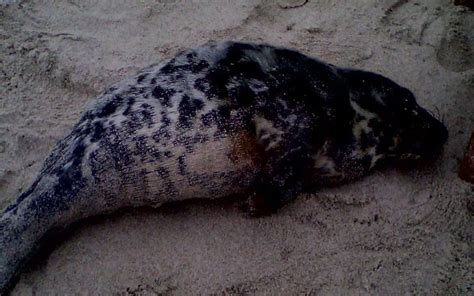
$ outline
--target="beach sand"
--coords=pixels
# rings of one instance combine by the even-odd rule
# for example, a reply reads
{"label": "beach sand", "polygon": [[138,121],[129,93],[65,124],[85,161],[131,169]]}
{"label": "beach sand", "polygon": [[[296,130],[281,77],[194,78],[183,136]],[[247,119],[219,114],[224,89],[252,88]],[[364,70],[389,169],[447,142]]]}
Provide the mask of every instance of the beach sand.
{"label": "beach sand", "polygon": [[49,256],[32,265],[21,276],[12,295],[209,295],[291,295],[296,294],[319,295],[457,295],[474,293],[474,225],[473,221],[474,187],[458,178],[457,171],[474,124],[474,12],[445,0],[419,1],[403,0],[331,1],[327,0],[257,1],[204,0],[118,1],[111,0],[25,1],[3,0],[0,6],[0,209],[4,208],[29,186],[55,142],[64,136],[78,119],[85,104],[108,86],[146,66],[185,49],[213,40],[233,40],[256,41],[291,47],[339,66],[360,68],[380,73],[413,90],[422,106],[442,115],[451,135],[441,159],[427,168],[412,170],[387,169],[345,186],[322,189],[310,195],[303,195],[273,216],[255,219],[245,217],[234,204],[223,201],[183,203],[156,210],[136,210],[88,221],[73,229],[68,237],[60,241]]}

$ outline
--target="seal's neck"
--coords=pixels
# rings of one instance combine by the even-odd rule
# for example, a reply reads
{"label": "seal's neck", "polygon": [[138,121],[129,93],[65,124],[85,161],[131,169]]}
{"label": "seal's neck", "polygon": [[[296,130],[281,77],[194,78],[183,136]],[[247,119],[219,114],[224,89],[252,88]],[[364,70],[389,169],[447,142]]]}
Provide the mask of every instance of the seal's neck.
{"label": "seal's neck", "polygon": [[353,144],[353,149],[351,157],[357,159],[362,162],[362,165],[369,171],[374,168],[379,161],[385,157],[385,153],[382,152],[380,146],[381,146],[382,138],[384,137],[382,129],[376,127],[380,121],[380,119],[378,115],[363,108],[354,100],[350,99],[350,104],[354,111],[354,115],[352,127],[352,132],[354,141]]}

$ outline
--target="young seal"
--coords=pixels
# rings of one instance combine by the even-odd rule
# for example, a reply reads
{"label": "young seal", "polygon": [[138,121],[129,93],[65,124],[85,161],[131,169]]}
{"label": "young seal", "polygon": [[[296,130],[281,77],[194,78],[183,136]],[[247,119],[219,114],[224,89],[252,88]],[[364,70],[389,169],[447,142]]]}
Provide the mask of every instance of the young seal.
{"label": "young seal", "polygon": [[417,104],[411,92],[383,76],[363,71],[338,68],[292,50],[261,44],[226,42],[207,44],[201,47],[183,52],[171,59],[145,69],[136,75],[113,86],[94,101],[68,135],[57,144],[31,187],[3,212],[0,221],[0,286],[3,291],[39,245],[42,237],[51,229],[64,227],[77,220],[131,206],[159,206],[166,202],[200,197],[217,198],[237,194],[251,196],[248,209],[258,213],[275,210],[296,197],[301,192],[315,186],[349,181],[365,175],[382,161],[420,158],[431,155],[448,139],[445,126]]}

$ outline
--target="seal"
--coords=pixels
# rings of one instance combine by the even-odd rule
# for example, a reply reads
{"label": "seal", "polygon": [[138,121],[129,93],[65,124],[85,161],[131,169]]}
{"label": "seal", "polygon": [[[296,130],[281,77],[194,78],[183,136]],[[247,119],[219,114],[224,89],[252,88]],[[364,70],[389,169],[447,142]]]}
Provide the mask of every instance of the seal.
{"label": "seal", "polygon": [[411,161],[433,155],[447,139],[447,130],[441,122],[417,104],[413,94],[389,79],[377,74],[359,70],[339,68],[293,50],[269,45],[232,42],[217,43],[211,42],[200,47],[182,52],[170,59],[149,67],[108,89],[90,104],[70,133],[56,145],[33,184],[4,211],[0,219],[0,286],[3,292],[9,286],[49,231],[56,228],[63,228],[78,220],[126,207],[141,206],[157,207],[167,202],[195,198],[219,198],[237,194],[250,196],[247,209],[256,215],[272,212],[293,199],[300,193],[322,185],[338,184],[362,177],[379,165],[403,159]]}

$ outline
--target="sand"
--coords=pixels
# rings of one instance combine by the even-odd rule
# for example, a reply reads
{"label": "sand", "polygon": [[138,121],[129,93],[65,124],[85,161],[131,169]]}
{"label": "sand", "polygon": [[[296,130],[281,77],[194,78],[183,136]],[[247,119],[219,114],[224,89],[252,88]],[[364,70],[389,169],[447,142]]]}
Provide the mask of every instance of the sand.
{"label": "sand", "polygon": [[407,171],[395,169],[380,171],[350,185],[324,189],[302,196],[273,216],[255,219],[247,218],[231,202],[192,202],[156,210],[139,210],[89,221],[78,227],[46,257],[23,274],[12,295],[156,295],[247,295],[251,294],[364,295],[456,295],[473,293],[474,275],[473,216],[474,188],[457,177],[458,166],[474,123],[474,12],[445,0],[416,1],[404,0],[331,1],[327,0],[259,1],[175,0],[92,1],[86,0],[51,1],[28,1],[2,0],[0,11],[0,209],[4,208],[32,181],[55,142],[65,135],[79,117],[83,106],[109,85],[185,48],[196,46],[210,40],[236,40],[259,41],[291,47],[340,66],[361,68],[382,73],[412,90],[422,105],[443,115],[450,134],[442,159],[427,168]]}

